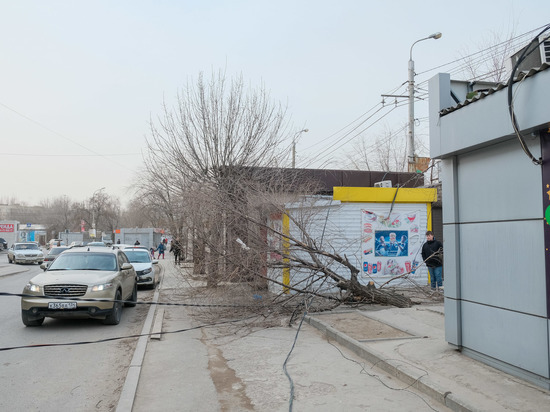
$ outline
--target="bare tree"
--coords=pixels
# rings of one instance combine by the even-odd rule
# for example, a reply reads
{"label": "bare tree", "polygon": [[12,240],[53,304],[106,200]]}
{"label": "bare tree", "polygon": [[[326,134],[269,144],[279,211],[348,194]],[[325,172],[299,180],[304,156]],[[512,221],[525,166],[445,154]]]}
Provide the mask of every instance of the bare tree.
{"label": "bare tree", "polygon": [[[146,161],[150,181],[142,187],[152,201],[161,202],[168,213],[172,213],[172,223],[184,223],[173,206],[190,205],[186,198],[190,192],[196,198],[197,190],[201,191],[202,205],[194,210],[199,212],[190,225],[198,250],[205,251],[206,267],[211,285],[216,285],[226,262],[214,255],[211,251],[233,248],[232,238],[246,235],[246,223],[235,211],[248,209],[246,195],[240,189],[241,173],[246,168],[277,166],[287,157],[289,146],[283,144],[290,137],[286,111],[284,107],[271,101],[269,94],[261,87],[255,88],[246,87],[242,76],[227,80],[224,72],[219,72],[207,80],[201,72],[196,83],[189,83],[179,95],[176,108],[171,109],[165,103],[163,117],[151,124],[151,136],[148,140],[148,157]],[[161,193],[152,186],[153,182],[159,182],[163,189]]]}
{"label": "bare tree", "polygon": [[82,202],[73,204],[74,215],[78,222],[83,221],[91,229],[96,229],[99,231],[110,234],[118,227],[121,221],[121,215],[122,213],[119,199],[106,193],[102,189],[95,192],[90,198]]}
{"label": "bare tree", "polygon": [[55,198],[51,200],[47,199],[41,202],[41,205],[45,211],[44,221],[47,225],[50,232],[54,232],[56,237],[59,232],[67,230],[71,231],[76,229],[78,227],[79,221],[74,212],[75,210],[74,203],[68,196],[64,195]]}
{"label": "bare tree", "polygon": [[354,144],[353,149],[345,156],[352,167],[360,170],[393,171],[397,172],[406,171],[408,162],[407,155],[406,138],[404,132],[405,128],[402,128],[397,131],[393,132],[387,127],[383,134],[375,137],[374,142],[366,136],[363,137]]}
{"label": "bare tree", "polygon": [[[367,285],[362,285],[357,279],[358,268],[354,268],[346,256],[340,256],[329,235],[322,244],[308,230],[307,217],[316,220],[319,216],[308,215],[304,207],[304,217],[292,216],[297,227],[304,228],[291,235],[268,225],[270,214],[284,214],[287,203],[300,201],[304,194],[317,194],[316,182],[309,182],[297,174],[290,175],[278,166],[285,160],[284,140],[289,137],[284,108],[271,103],[263,90],[246,90],[241,77],[233,80],[229,84],[221,73],[206,83],[202,74],[196,83],[188,85],[179,98],[176,109],[169,109],[165,104],[163,117],[151,126],[151,136],[148,141],[147,176],[139,186],[139,194],[150,205],[160,205],[165,214],[172,214],[175,234],[181,225],[188,229],[192,239],[195,275],[204,275],[208,286],[216,286],[221,281],[250,285],[254,288],[266,288],[268,282],[278,282],[300,294],[313,295],[340,302],[346,297],[334,295],[334,290],[352,290],[352,295],[367,294]],[[284,283],[269,275],[273,268],[302,274],[305,270],[309,275]],[[279,236],[284,240],[277,246],[268,241],[268,236]],[[290,296],[282,294],[272,301],[283,304]],[[397,297],[393,300],[407,307],[411,301]],[[388,296],[371,287],[370,295]],[[348,275],[343,275],[335,266],[347,268]],[[281,256],[280,261],[267,259],[272,254]]]}
{"label": "bare tree", "polygon": [[477,47],[479,51],[472,53],[468,48],[459,54],[463,60],[462,69],[466,78],[473,80],[481,80],[497,82],[504,82],[509,75],[507,63],[512,54],[519,50],[519,40],[515,33],[515,28],[512,28],[507,35],[495,32],[491,32],[490,36],[480,41]]}

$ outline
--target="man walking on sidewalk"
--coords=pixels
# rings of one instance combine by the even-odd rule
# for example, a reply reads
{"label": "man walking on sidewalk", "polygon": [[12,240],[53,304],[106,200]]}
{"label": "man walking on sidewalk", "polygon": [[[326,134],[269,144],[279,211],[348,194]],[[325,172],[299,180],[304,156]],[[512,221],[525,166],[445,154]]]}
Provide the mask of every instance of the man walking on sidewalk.
{"label": "man walking on sidewalk", "polygon": [[443,286],[442,277],[442,261],[443,247],[442,243],[435,239],[432,231],[426,231],[426,238],[427,239],[422,248],[422,257],[428,269],[430,275],[431,289],[434,290]]}
{"label": "man walking on sidewalk", "polygon": [[179,238],[175,238],[172,242],[170,252],[172,252],[174,255],[175,260],[175,264],[177,264],[181,263],[181,259],[183,254],[183,249],[181,243],[179,242]]}

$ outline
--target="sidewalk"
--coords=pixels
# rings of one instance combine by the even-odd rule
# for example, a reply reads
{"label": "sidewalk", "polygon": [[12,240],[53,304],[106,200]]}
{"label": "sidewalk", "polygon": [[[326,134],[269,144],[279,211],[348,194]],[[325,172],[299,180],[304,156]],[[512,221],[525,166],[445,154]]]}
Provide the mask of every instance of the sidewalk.
{"label": "sidewalk", "polygon": [[[379,310],[362,310],[342,312],[337,311],[309,316],[308,322],[320,330],[329,338],[338,342],[371,363],[382,369],[455,411],[537,411],[548,410],[550,403],[550,392],[463,355],[445,341],[443,304],[423,305],[405,309],[372,307]],[[386,336],[380,338],[369,334],[369,330],[374,330]]]}
{"label": "sidewalk", "polygon": [[[550,392],[462,355],[445,341],[443,303],[419,305],[405,309],[367,305],[360,310],[347,310],[343,307],[328,312],[308,314],[305,321],[317,329],[306,328],[298,338],[297,347],[311,345],[311,340],[318,342],[320,348],[326,338],[345,347],[364,360],[400,380],[403,386],[424,394],[443,405],[437,410],[471,411],[536,411],[547,410],[550,403]],[[228,393],[220,394],[219,389],[210,379],[208,371],[213,354],[212,350],[201,343],[201,330],[196,330],[182,334],[159,335],[139,343],[116,411],[187,410],[181,402],[201,405],[200,410],[219,410],[218,400],[220,396],[240,396],[245,400],[247,391],[258,390],[255,384],[261,378],[250,376],[244,378],[244,387],[233,384]],[[191,322],[184,311],[152,306],[142,333],[158,332],[167,324],[166,331],[191,327]],[[180,287],[186,281],[169,259],[161,262],[164,273],[163,283],[159,287],[161,300],[170,298],[170,291]],[[271,361],[279,370],[282,363],[276,352],[263,344],[260,356],[249,354],[250,361],[269,371]],[[405,405],[404,401],[396,402],[400,394],[394,392],[384,399],[394,399],[394,410],[414,410],[411,404],[406,408],[396,405]],[[343,386],[352,385],[351,376],[339,374],[334,366],[334,378]],[[296,328],[271,328],[263,333],[290,333],[290,339]],[[320,366],[313,360],[303,365],[305,373],[313,373]],[[325,396],[325,402],[332,397],[327,393],[319,393],[318,397]],[[342,358],[331,361],[339,364],[349,362]],[[358,398],[356,406],[347,410],[361,410]],[[280,379],[284,394],[287,383]],[[370,392],[367,387],[354,393]],[[154,318],[153,326],[146,324]],[[235,351],[230,358],[239,357]],[[283,346],[288,351],[288,341]],[[379,385],[375,391],[384,390]],[[247,407],[242,410],[255,410]]]}

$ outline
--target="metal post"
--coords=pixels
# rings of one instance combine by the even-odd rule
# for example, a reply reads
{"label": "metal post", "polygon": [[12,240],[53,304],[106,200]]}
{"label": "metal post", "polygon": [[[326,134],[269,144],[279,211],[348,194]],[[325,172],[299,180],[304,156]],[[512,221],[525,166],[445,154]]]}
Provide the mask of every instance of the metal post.
{"label": "metal post", "polygon": [[408,161],[408,172],[415,172],[415,161],[414,154],[415,150],[414,145],[414,62],[412,59],[412,45],[410,58],[408,64],[408,76],[409,98],[409,126],[407,147],[408,147],[407,155]]}
{"label": "metal post", "polygon": [[437,39],[441,38],[442,34],[439,31],[425,38],[419,39],[412,44],[410,50],[410,56],[408,64],[409,109],[409,115],[408,148],[407,152],[408,162],[408,172],[416,172],[416,160],[415,156],[414,133],[414,120],[415,122],[414,113],[414,62],[412,56],[412,51],[415,44],[428,39]]}
{"label": "metal post", "polygon": [[308,130],[310,129],[303,129],[295,134],[293,138],[292,147],[292,168],[295,168],[296,148],[296,139],[301,133],[310,131]]}

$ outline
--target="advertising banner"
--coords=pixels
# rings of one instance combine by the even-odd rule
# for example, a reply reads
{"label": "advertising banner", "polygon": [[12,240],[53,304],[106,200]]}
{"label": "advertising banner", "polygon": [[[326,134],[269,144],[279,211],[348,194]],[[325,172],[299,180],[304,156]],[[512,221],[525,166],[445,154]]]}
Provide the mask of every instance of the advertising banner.
{"label": "advertising banner", "polygon": [[14,232],[14,224],[0,224],[0,232]]}
{"label": "advertising banner", "polygon": [[363,274],[372,277],[380,276],[391,277],[398,276],[407,273],[414,273],[421,261],[421,251],[422,243],[420,233],[423,229],[420,224],[420,210],[414,211],[386,213],[382,214],[367,210],[362,210],[362,260]]}

